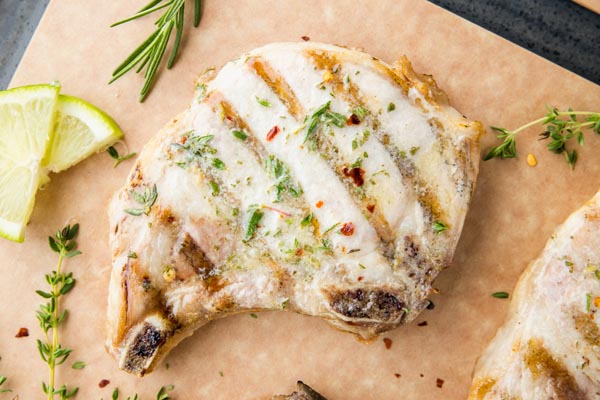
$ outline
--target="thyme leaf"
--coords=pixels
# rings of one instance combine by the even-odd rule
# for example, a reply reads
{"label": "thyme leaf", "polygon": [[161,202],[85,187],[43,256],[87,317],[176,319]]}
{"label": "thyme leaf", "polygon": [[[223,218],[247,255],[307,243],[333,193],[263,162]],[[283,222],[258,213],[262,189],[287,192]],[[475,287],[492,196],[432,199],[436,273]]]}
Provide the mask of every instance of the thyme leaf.
{"label": "thyme leaf", "polygon": [[151,208],[155,203],[157,199],[157,188],[155,183],[151,189],[146,187],[143,193],[139,193],[134,190],[131,190],[130,193],[135,201],[143,206],[142,208],[128,208],[124,210],[127,213],[134,216],[139,216],[143,214],[149,215]]}
{"label": "thyme leaf", "polygon": [[264,214],[260,209],[256,207],[252,207],[249,211],[251,213],[249,219],[248,224],[245,235],[245,240],[246,242],[253,238],[257,229],[258,225],[260,222]]}
{"label": "thyme leaf", "polygon": [[113,168],[115,168],[122,162],[133,157],[138,154],[135,152],[133,152],[123,156],[120,156],[117,150],[114,146],[111,146],[106,150],[110,157],[114,159],[115,161],[113,165]]}

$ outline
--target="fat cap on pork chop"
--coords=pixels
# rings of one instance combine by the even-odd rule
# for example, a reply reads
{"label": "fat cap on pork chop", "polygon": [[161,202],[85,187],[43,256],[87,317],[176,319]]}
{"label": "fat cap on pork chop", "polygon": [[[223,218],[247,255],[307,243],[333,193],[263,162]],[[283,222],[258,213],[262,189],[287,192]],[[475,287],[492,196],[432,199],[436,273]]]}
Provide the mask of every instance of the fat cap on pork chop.
{"label": "fat cap on pork chop", "polygon": [[360,51],[313,42],[309,43],[278,43],[259,48],[225,65],[219,72],[209,71],[198,81],[198,95],[188,109],[171,121],[145,146],[125,186],[115,194],[109,209],[113,262],[108,305],[108,348],[125,371],[144,376],[175,345],[207,322],[235,313],[265,310],[285,310],[321,317],[335,327],[367,340],[414,319],[427,305],[433,279],[451,262],[478,173],[480,124],[466,119],[448,104],[447,98],[430,77],[416,74],[405,57],[393,66]]}

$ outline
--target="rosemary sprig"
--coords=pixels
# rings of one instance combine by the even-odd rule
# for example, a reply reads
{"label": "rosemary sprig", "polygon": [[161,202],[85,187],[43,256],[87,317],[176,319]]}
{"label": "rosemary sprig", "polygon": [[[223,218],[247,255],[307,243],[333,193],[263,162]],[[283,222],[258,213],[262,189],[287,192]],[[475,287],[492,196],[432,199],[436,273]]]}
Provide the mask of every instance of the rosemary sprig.
{"label": "rosemary sprig", "polygon": [[[7,378],[8,377],[4,376],[0,375],[0,386],[1,386],[6,382]],[[0,388],[0,394],[3,393],[12,392],[12,390],[7,388]]]}
{"label": "rosemary sprig", "polygon": [[62,347],[59,341],[59,326],[67,317],[67,309],[60,311],[60,298],[72,290],[76,282],[71,273],[65,273],[61,271],[62,265],[65,258],[70,258],[82,253],[75,249],[76,245],[75,239],[79,230],[79,223],[72,226],[68,225],[61,230],[57,231],[54,237],[50,236],[48,240],[50,248],[59,255],[57,269],[45,275],[46,281],[50,286],[50,291],[37,290],[36,293],[49,301],[45,304],[40,305],[40,309],[36,312],[37,318],[44,333],[44,341],[37,339],[37,345],[41,358],[48,365],[49,373],[49,383],[42,382],[42,388],[48,400],[53,400],[57,395],[61,400],[72,398],[77,392],[79,388],[69,389],[63,384],[59,389],[55,385],[55,377],[56,367],[64,363],[73,350]]}
{"label": "rosemary sprig", "polygon": [[[176,32],[174,41],[167,64],[168,70],[172,67],[176,59],[180,46],[184,26],[185,0],[169,0],[165,2],[161,0],[153,0],[134,15],[111,25],[111,27],[117,26],[163,9],[166,9],[163,14],[155,23],[157,27],[155,31],[126,58],[124,62],[119,65],[113,73],[109,84],[113,82],[138,65],[137,74],[145,67],[144,84],[140,92],[140,102],[143,102],[151,89],[155,80],[157,72],[171,37],[174,28]],[[198,26],[201,18],[202,0],[194,0],[194,27]]]}
{"label": "rosemary sprig", "polygon": [[118,151],[117,150],[114,146],[111,146],[106,150],[110,157],[114,159],[115,161],[113,165],[113,168],[115,168],[122,162],[135,156],[138,153],[134,152],[130,153],[123,156],[120,156]]}
{"label": "rosemary sprig", "polygon": [[124,210],[127,213],[134,216],[139,216],[143,214],[148,215],[150,212],[151,208],[157,200],[157,187],[155,183],[151,189],[146,187],[143,193],[139,193],[134,190],[131,190],[130,193],[136,202],[144,206],[140,208],[128,208]]}
{"label": "rosemary sprig", "polygon": [[577,160],[577,153],[575,149],[569,150],[566,145],[574,138],[577,142],[581,147],[584,142],[583,129],[590,129],[600,135],[600,113],[596,112],[582,111],[573,111],[571,108],[566,111],[560,111],[556,108],[551,108],[545,116],[530,122],[512,131],[503,128],[495,127],[491,127],[494,131],[498,132],[497,137],[503,141],[500,145],[492,147],[484,158],[484,161],[494,158],[515,158],[517,154],[515,137],[518,133],[536,125],[541,125],[545,126],[545,131],[540,134],[540,140],[550,139],[547,145],[547,149],[552,152],[559,154],[563,153],[570,167],[573,168]]}

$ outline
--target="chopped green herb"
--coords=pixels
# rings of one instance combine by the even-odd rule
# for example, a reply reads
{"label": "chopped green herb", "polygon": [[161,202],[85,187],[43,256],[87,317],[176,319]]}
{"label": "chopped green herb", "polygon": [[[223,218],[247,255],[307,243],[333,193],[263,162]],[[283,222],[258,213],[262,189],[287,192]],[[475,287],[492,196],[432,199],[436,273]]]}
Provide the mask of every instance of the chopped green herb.
{"label": "chopped green herb", "polygon": [[130,208],[123,210],[127,213],[134,216],[139,216],[143,214],[149,215],[151,208],[155,203],[157,199],[157,187],[155,183],[151,189],[146,187],[143,193],[139,193],[134,190],[131,190],[130,193],[135,201],[143,206],[142,208]]}
{"label": "chopped green herb", "polygon": [[219,185],[215,182],[213,181],[209,181],[208,183],[211,189],[212,195],[214,196],[218,196],[220,193],[220,189]]}
{"label": "chopped green herb", "polygon": [[251,318],[257,319],[258,317],[255,313],[251,313],[249,314]]}
{"label": "chopped green herb", "polygon": [[410,151],[409,151],[412,156],[414,156],[420,148],[421,147],[416,146],[412,146],[414,147],[411,147]]}
{"label": "chopped green herb", "polygon": [[368,115],[369,111],[368,109],[362,106],[358,106],[353,109],[352,110],[352,114],[353,114],[361,121],[363,121],[366,116]]}
{"label": "chopped green herb", "polygon": [[86,363],[82,361],[78,361],[72,364],[72,369],[80,370],[86,367]]}
{"label": "chopped green herb", "polygon": [[244,141],[248,138],[248,136],[244,131],[240,130],[233,130],[231,131],[232,135],[241,140]]}
{"label": "chopped green herb", "polygon": [[222,371],[218,371],[219,375],[222,377],[224,377],[224,373]]}
{"label": "chopped green herb", "polygon": [[[7,378],[6,376],[1,376],[0,374],[0,386],[1,386],[6,382]],[[0,388],[0,394],[3,393],[13,392],[12,391],[12,390],[7,388]]]}
{"label": "chopped green herb", "polygon": [[331,226],[324,231],[322,235],[326,235],[328,233],[333,230],[340,225],[339,221],[338,223],[336,223]]}
{"label": "chopped green herb", "polygon": [[441,221],[436,221],[433,226],[434,232],[439,234],[440,233],[448,229],[448,226],[444,223]]}
{"label": "chopped green herb", "polygon": [[205,135],[201,136],[193,134],[190,131],[182,136],[182,143],[172,143],[171,147],[177,150],[181,150],[186,152],[186,156],[185,161],[176,163],[183,168],[193,161],[199,161],[207,154],[216,154],[217,151],[208,144],[214,137],[214,135]]}
{"label": "chopped green herb", "polygon": [[346,126],[346,118],[341,114],[334,112],[330,111],[330,100],[317,109],[313,113],[308,120],[307,131],[305,136],[304,143],[308,141],[316,130],[319,124],[323,124],[327,126],[334,125],[340,128]]}
{"label": "chopped green herb", "polygon": [[506,292],[494,292],[492,295],[492,297],[496,298],[503,299],[509,298],[509,294]]}
{"label": "chopped green herb", "polygon": [[271,107],[271,103],[268,100],[259,98],[258,96],[255,96],[258,103],[263,106],[266,107]]}
{"label": "chopped green herb", "polygon": [[236,207],[232,208],[232,212],[231,210],[232,216],[234,216],[235,217],[239,215],[239,209]]}
{"label": "chopped green herb", "polygon": [[137,253],[132,251],[131,250],[128,254],[128,258],[137,259]]}
{"label": "chopped green herb", "polygon": [[223,161],[217,158],[213,158],[212,161],[212,166],[220,170],[224,170],[226,167]]}
{"label": "chopped green herb", "polygon": [[350,166],[351,169],[356,168],[362,167],[361,166],[363,161],[361,157],[358,157]]}
{"label": "chopped green herb", "polygon": [[249,241],[253,237],[262,218],[264,213],[257,208],[251,208],[251,212],[246,231],[245,236],[245,241]]}
{"label": "chopped green herb", "polygon": [[585,307],[586,313],[588,313],[590,312],[591,304],[591,299],[592,297],[590,293],[587,293],[586,296],[586,309]]}
{"label": "chopped green herb", "polygon": [[329,239],[325,238],[324,237],[321,241],[321,246],[316,249],[326,251],[331,251],[331,242]]}
{"label": "chopped green herb", "polygon": [[281,308],[283,309],[287,308],[288,304],[289,305],[290,300],[291,299],[287,298],[281,303]]}
{"label": "chopped green herb", "polygon": [[392,102],[391,102],[388,104],[387,111],[390,112],[394,111],[396,107],[394,103]]}
{"label": "chopped green herb", "polygon": [[358,264],[361,269],[366,269],[366,267],[362,264],[360,263]]}
{"label": "chopped green herb", "polygon": [[301,226],[304,227],[305,227],[311,224],[314,218],[314,214],[312,213],[310,213],[304,217],[301,221]]}
{"label": "chopped green herb", "polygon": [[169,400],[170,398],[167,393],[168,391],[172,391],[174,388],[174,386],[173,385],[169,385],[165,387],[161,387],[158,392],[156,398],[156,400]]}
{"label": "chopped green herb", "polygon": [[288,169],[282,161],[272,155],[270,155],[265,162],[269,176],[275,179],[275,184],[274,184],[276,196],[275,202],[280,202],[282,199],[282,195],[287,192],[294,198],[298,198],[303,192],[301,188],[294,186]]}

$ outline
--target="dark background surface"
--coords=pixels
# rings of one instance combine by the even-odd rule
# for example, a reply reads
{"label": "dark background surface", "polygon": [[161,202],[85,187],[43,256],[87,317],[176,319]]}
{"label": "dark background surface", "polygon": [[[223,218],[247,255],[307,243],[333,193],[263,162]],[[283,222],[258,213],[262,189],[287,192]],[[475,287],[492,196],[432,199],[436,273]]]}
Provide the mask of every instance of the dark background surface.
{"label": "dark background surface", "polygon": [[[493,1],[447,0],[430,0],[430,1],[507,39],[600,85],[600,15],[567,0],[497,0]],[[33,34],[49,0],[0,0],[0,89],[6,88]]]}

